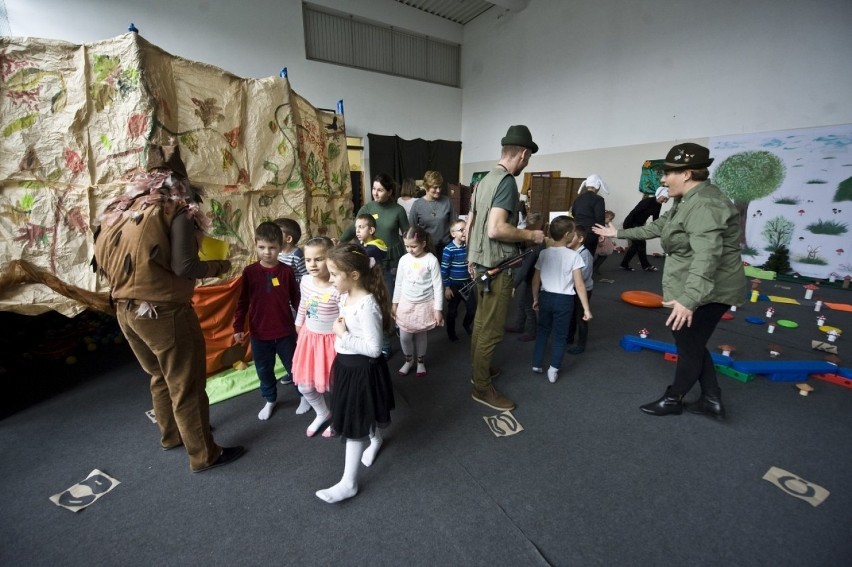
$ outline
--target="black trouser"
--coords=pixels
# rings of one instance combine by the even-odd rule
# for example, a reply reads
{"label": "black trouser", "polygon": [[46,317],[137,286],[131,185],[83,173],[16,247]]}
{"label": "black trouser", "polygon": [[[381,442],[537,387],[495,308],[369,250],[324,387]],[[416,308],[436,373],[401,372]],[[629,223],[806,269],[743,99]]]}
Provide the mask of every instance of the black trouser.
{"label": "black trouser", "polygon": [[[577,341],[576,346],[583,348],[586,346],[588,333],[588,322],[583,320],[584,310],[579,295],[574,294],[574,307],[573,316],[569,323],[567,339],[567,343],[570,344],[574,342],[575,332],[577,336]],[[590,302],[592,295],[592,290],[587,290],[587,300]]]}
{"label": "black trouser", "polygon": [[475,316],[477,303],[476,302],[477,288],[473,287],[468,290],[468,297],[466,301],[459,291],[459,288],[451,287],[453,296],[447,303],[446,329],[449,337],[455,340],[456,336],[455,322],[457,317],[459,304],[465,302],[465,315],[463,321],[463,327],[470,332]]}
{"label": "black trouser", "polygon": [[621,263],[621,267],[629,267],[630,262],[634,256],[638,254],[640,263],[642,268],[647,268],[651,265],[647,258],[646,249],[646,240],[631,240],[626,254]]}
{"label": "black trouser", "polygon": [[710,353],[707,349],[706,345],[714,331],[723,314],[729,309],[728,305],[717,303],[711,303],[698,307],[693,313],[692,323],[690,327],[683,326],[679,331],[672,331],[677,349],[678,358],[674,382],[671,387],[671,395],[682,396],[688,393],[696,382],[700,383],[702,394],[718,396],[720,392],[715,369]]}

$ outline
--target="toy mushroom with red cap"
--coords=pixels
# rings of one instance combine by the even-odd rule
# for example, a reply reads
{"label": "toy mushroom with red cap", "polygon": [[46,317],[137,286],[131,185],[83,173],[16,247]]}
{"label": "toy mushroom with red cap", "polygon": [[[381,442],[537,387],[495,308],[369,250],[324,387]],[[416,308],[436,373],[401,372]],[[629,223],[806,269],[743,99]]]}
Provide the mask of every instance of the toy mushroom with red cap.
{"label": "toy mushroom with red cap", "polygon": [[826,319],[827,318],[823,315],[819,315],[816,320],[819,327],[824,326]]}
{"label": "toy mushroom with red cap", "polygon": [[841,276],[835,272],[833,272],[829,274],[829,278],[828,279],[829,283],[833,283]]}
{"label": "toy mushroom with red cap", "polygon": [[800,384],[796,384],[796,388],[799,390],[799,394],[803,396],[808,396],[809,393],[813,391],[813,387],[806,383],[798,383]]}
{"label": "toy mushroom with red cap", "polygon": [[639,336],[643,339],[648,337],[649,333],[648,329],[644,328],[643,328],[639,330]]}
{"label": "toy mushroom with red cap", "polygon": [[807,299],[811,299],[813,296],[813,292],[819,288],[816,284],[810,283],[812,284],[807,284],[803,286],[805,290],[805,294],[804,298]]}
{"label": "toy mushroom with red cap", "polygon": [[770,358],[776,358],[780,356],[782,352],[781,348],[779,345],[775,344],[772,344],[768,345],[769,354]]}
{"label": "toy mushroom with red cap", "polygon": [[725,344],[721,345],[717,347],[722,351],[722,355],[725,356],[730,356],[733,351],[735,351],[735,347],[731,345]]}
{"label": "toy mushroom with red cap", "polygon": [[836,342],[836,340],[839,335],[838,331],[834,329],[832,329],[827,332],[827,338],[829,342]]}
{"label": "toy mushroom with red cap", "polygon": [[767,308],[765,314],[767,318],[771,318],[773,315],[775,311],[775,309],[771,306]]}

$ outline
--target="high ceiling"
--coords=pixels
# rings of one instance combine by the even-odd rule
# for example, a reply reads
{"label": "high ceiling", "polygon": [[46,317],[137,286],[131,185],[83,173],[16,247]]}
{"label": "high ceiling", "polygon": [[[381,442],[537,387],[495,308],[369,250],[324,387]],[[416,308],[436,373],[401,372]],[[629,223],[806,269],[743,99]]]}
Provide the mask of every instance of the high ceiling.
{"label": "high ceiling", "polygon": [[415,8],[462,25],[466,24],[494,6],[495,3],[481,0],[396,0],[397,2]]}

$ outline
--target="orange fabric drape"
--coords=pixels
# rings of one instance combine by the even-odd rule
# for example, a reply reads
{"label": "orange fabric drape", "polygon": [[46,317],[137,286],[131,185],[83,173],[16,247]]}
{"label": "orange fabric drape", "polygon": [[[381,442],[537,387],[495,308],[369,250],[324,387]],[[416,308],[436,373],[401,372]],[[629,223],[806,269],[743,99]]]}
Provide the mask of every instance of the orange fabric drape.
{"label": "orange fabric drape", "polygon": [[[193,298],[193,304],[200,321],[206,344],[207,375],[216,373],[224,368],[221,362],[221,355],[229,347],[233,346],[233,317],[241,287],[242,277],[240,276],[225,284],[213,286],[196,287]],[[246,353],[245,361],[251,360],[250,352]]]}

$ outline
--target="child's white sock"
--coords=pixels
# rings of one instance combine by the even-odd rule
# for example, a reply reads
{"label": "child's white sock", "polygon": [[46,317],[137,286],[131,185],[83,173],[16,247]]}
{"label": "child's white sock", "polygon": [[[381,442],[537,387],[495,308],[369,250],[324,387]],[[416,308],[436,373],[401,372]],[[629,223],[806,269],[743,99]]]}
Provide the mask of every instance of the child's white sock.
{"label": "child's white sock", "polygon": [[330,416],[330,412],[326,404],[323,394],[308,386],[300,386],[299,391],[303,394],[303,399],[308,406],[313,408],[316,412],[316,416],[305,432],[308,437],[314,437],[324,423],[328,422]]}
{"label": "child's white sock", "polygon": [[417,360],[417,364],[416,375],[418,377],[422,377],[426,375],[426,369],[423,356],[419,356]]}
{"label": "child's white sock", "polygon": [[406,360],[402,367],[398,370],[399,375],[403,376],[407,375],[410,371],[413,365],[413,356],[407,354],[405,357]]}
{"label": "child's white sock", "polygon": [[335,503],[352,497],[356,495],[358,491],[358,486],[357,482],[360,459],[366,443],[360,439],[347,439],[346,443],[345,458],[345,463],[343,476],[337,484],[329,488],[317,491],[315,496],[329,503]]}
{"label": "child's white sock", "polygon": [[300,399],[300,403],[296,411],[296,415],[301,415],[306,413],[311,410],[311,405],[309,401],[303,396]]}
{"label": "child's white sock", "polygon": [[373,463],[383,443],[383,438],[380,429],[376,428],[375,427],[370,437],[370,445],[365,449],[361,458],[361,462],[367,467],[370,467]]}
{"label": "child's white sock", "polygon": [[258,415],[258,420],[268,420],[270,417],[277,402],[267,402],[261,410]]}

